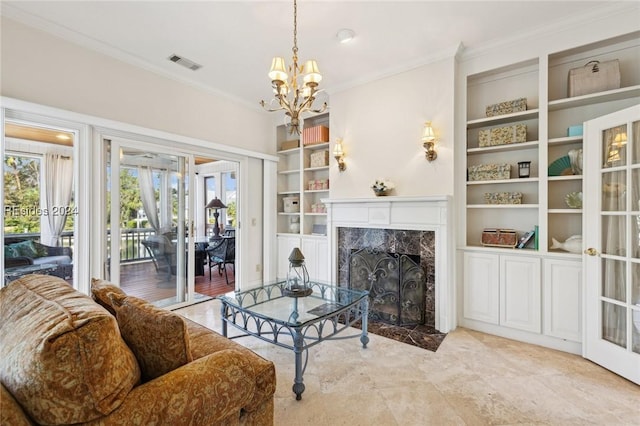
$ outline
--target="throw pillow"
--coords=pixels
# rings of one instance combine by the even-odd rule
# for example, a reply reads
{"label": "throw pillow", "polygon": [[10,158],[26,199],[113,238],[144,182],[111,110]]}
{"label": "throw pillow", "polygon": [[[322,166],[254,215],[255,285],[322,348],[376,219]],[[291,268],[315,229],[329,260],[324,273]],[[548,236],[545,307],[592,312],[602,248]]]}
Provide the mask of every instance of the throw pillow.
{"label": "throw pillow", "polygon": [[35,243],[35,241],[33,244],[37,254],[36,258],[37,257],[44,257],[48,256],[48,251],[45,245],[39,243]]}
{"label": "throw pillow", "polygon": [[109,311],[112,315],[116,315],[115,309],[114,309],[110,295],[115,293],[126,297],[126,293],[122,289],[107,281],[95,278],[92,278],[91,283],[91,289],[92,299]]}
{"label": "throw pillow", "polygon": [[19,256],[15,250],[11,245],[5,245],[4,248],[4,254],[5,258],[12,258],[17,257]]}
{"label": "throw pillow", "polygon": [[186,325],[183,319],[176,314],[156,307],[141,299],[131,296],[125,296],[115,293],[110,293],[111,297],[122,336],[135,355],[140,366],[142,380],[147,381],[156,378],[192,361]]}
{"label": "throw pillow", "polygon": [[14,243],[10,245],[14,250],[18,256],[23,256],[33,258],[37,257],[37,251],[32,240],[28,240],[17,243]]}

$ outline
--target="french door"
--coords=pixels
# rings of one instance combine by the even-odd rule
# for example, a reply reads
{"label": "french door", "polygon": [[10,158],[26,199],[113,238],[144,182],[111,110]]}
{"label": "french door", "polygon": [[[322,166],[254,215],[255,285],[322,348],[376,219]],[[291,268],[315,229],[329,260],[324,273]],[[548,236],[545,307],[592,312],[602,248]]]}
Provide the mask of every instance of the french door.
{"label": "french door", "polygon": [[116,138],[104,140],[107,151],[107,251],[107,277],[121,286],[125,291],[161,306],[177,305],[189,300],[194,293],[194,263],[187,260],[194,259],[193,224],[193,198],[188,195],[192,193],[194,161],[193,155],[185,154],[158,145]]}
{"label": "french door", "polygon": [[585,201],[584,205],[585,227],[585,292],[586,296],[584,356],[610,370],[640,385],[640,105],[585,122]]}

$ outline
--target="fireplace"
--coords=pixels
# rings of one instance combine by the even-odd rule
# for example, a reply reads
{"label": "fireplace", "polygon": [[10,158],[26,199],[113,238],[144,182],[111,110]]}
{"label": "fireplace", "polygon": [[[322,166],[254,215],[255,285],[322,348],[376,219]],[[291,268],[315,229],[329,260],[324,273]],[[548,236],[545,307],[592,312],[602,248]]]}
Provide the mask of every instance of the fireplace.
{"label": "fireplace", "polygon": [[420,265],[420,256],[379,250],[375,248],[365,248],[361,249],[352,249],[349,262],[349,288],[369,291],[369,319],[401,326],[425,324],[425,296],[426,282],[425,275]]}
{"label": "fireplace", "polygon": [[[435,328],[435,233],[431,231],[403,230],[368,228],[342,227],[337,229],[338,285],[352,287],[354,279],[359,287],[370,291],[370,318],[397,325],[420,324],[427,325]],[[404,305],[404,312],[391,312],[394,303]],[[417,280],[419,288],[414,289]]]}
{"label": "fireplace", "polygon": [[[419,298],[424,301],[424,324],[446,333],[455,328],[455,287],[452,281],[453,271],[453,236],[449,231],[452,221],[449,196],[420,197],[384,197],[353,199],[327,199],[322,201],[327,205],[327,229],[330,258],[330,278],[340,286],[349,287],[349,265],[352,252],[371,250],[400,257],[405,255],[416,263],[424,277],[424,292]],[[421,313],[398,320],[413,322]],[[414,310],[413,304],[423,304],[413,301],[403,302]],[[400,313],[389,314],[390,322],[394,320],[391,315],[404,316]]]}

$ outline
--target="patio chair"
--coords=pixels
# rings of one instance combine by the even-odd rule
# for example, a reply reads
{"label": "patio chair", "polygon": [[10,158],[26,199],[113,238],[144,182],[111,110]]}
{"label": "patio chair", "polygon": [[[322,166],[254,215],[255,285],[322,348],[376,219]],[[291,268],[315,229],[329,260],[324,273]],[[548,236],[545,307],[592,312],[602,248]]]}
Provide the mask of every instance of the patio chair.
{"label": "patio chair", "polygon": [[206,251],[207,251],[209,271],[209,278],[211,281],[212,275],[211,270],[217,266],[219,275],[224,271],[226,283],[229,285],[229,280],[227,270],[227,265],[231,265],[234,269],[235,274],[235,237],[223,237],[211,243],[214,245],[209,246]]}
{"label": "patio chair", "polygon": [[166,235],[154,235],[141,242],[151,257],[157,272],[162,272],[167,274],[167,278],[170,280],[172,275],[175,275],[176,271],[176,247]]}

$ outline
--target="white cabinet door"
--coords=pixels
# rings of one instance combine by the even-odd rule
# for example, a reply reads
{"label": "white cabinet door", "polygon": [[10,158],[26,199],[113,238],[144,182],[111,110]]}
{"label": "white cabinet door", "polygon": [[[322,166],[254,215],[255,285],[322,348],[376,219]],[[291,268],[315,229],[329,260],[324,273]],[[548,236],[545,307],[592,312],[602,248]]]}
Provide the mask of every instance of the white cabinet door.
{"label": "white cabinet door", "polygon": [[500,324],[505,326],[527,331],[539,333],[541,329],[541,301],[540,258],[517,256],[500,256]]}
{"label": "white cabinet door", "polygon": [[464,317],[470,319],[482,321],[495,324],[499,323],[499,311],[498,304],[499,286],[498,265],[499,255],[490,254],[467,252],[464,255]]}
{"label": "white cabinet door", "polygon": [[305,262],[311,280],[315,281],[326,282],[328,281],[328,272],[329,268],[328,263],[328,244],[326,238],[303,238],[301,251],[305,257]]}
{"label": "white cabinet door", "polygon": [[544,264],[544,286],[543,290],[544,310],[544,334],[559,338],[578,342],[582,341],[582,262],[556,259],[545,259]]}
{"label": "white cabinet door", "polygon": [[288,259],[291,252],[296,247],[301,248],[301,237],[279,235],[277,238],[277,279],[285,279],[287,275],[289,265],[289,261]]}

